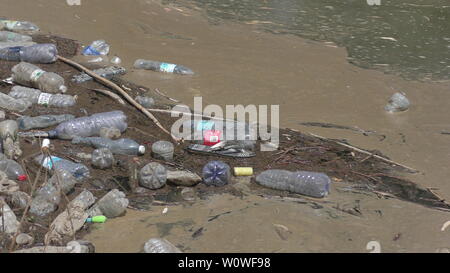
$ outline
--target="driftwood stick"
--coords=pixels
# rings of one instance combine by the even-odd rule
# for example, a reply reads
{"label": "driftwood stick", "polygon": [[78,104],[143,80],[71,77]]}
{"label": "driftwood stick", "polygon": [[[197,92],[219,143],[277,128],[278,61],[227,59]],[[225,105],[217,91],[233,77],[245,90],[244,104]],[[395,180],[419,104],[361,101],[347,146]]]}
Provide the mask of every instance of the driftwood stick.
{"label": "driftwood stick", "polygon": [[160,95],[171,101],[178,103],[181,101],[172,98],[164,94],[157,88],[153,89]]}
{"label": "driftwood stick", "polygon": [[371,155],[373,157],[388,163],[396,165],[404,168],[416,173],[419,171],[417,170],[412,168],[404,165],[385,158],[375,154],[369,152],[347,144],[335,140],[329,139],[312,133],[308,133],[311,135],[315,137],[319,138],[323,140],[331,141],[337,144],[356,151],[367,155]]}
{"label": "driftwood stick", "polygon": [[119,103],[123,105],[125,105],[125,103],[121,97],[116,94],[108,90],[100,89],[93,89],[89,88],[89,90],[95,91],[107,96],[111,97]]}
{"label": "driftwood stick", "polygon": [[182,140],[173,135],[161,125],[161,123],[156,119],[157,118],[141,105],[134,100],[129,94],[116,84],[96,74],[92,71],[81,65],[73,61],[58,55],[58,59],[81,70],[95,79],[100,82],[106,85],[120,93],[128,102],[139,110],[143,113],[155,123],[162,131],[171,136],[174,141],[178,142]]}

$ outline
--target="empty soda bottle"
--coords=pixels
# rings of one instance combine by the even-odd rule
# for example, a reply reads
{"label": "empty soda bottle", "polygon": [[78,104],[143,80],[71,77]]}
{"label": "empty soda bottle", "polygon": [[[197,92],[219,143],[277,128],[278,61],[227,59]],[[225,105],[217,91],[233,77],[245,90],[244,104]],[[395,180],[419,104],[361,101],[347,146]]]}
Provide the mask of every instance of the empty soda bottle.
{"label": "empty soda bottle", "polygon": [[278,190],[282,190],[314,197],[319,198],[324,197],[328,195],[331,182],[331,179],[326,174],[322,173],[303,171],[292,172],[285,170],[273,169],[275,170],[268,170],[261,173],[256,177],[256,182],[261,185],[267,187]]}
{"label": "empty soda bottle", "polygon": [[[93,72],[98,75],[104,78],[109,79],[117,75],[124,75],[126,72],[125,68],[116,66],[111,66],[109,67],[96,69],[91,72]],[[85,73],[82,73],[77,75],[73,76],[72,81],[76,83],[81,83],[92,80],[93,78],[89,75]]]}
{"label": "empty soda bottle", "polygon": [[3,42],[28,42],[32,41],[32,37],[30,36],[17,33],[8,31],[0,31],[0,41]]}
{"label": "empty soda bottle", "polygon": [[162,165],[156,162],[151,162],[143,167],[140,171],[139,174],[139,184],[143,187],[150,189],[158,189],[162,187],[166,184],[167,178],[167,172],[166,168]]}
{"label": "empty soda bottle", "polygon": [[27,110],[32,104],[30,101],[22,99],[16,99],[10,96],[0,92],[0,108],[16,112],[23,112]]}
{"label": "empty soda bottle", "polygon": [[69,160],[64,159],[54,156],[48,156],[40,155],[35,158],[35,160],[38,164],[42,164],[43,167],[47,169],[52,171],[61,169],[70,172],[78,181],[84,178],[89,177],[89,169],[85,165],[73,162]]}
{"label": "empty soda bottle", "polygon": [[92,44],[84,48],[83,52],[81,53],[84,55],[96,55],[94,56],[101,55],[108,55],[110,48],[110,46],[103,40],[97,40],[93,42],[92,43]]}
{"label": "empty soda bottle", "polygon": [[32,64],[24,62],[22,62],[12,67],[13,77],[13,81],[19,84],[40,89],[41,91],[51,93],[57,93],[61,92],[63,93],[67,91],[67,88],[64,84],[64,79],[57,74],[51,72],[47,72]]}
{"label": "empty soda bottle", "polygon": [[145,152],[145,146],[139,144],[135,141],[131,139],[125,138],[118,139],[116,140],[112,140],[107,138],[97,137],[74,137],[72,140],[72,144],[83,144],[92,146],[96,148],[106,148],[110,150],[113,154],[130,155],[143,155]]}
{"label": "empty soda bottle", "polygon": [[127,118],[125,114],[121,111],[111,111],[102,113],[94,114],[90,116],[77,118],[64,122],[58,125],[55,129],[48,132],[48,137],[51,138],[68,139],[72,139],[76,136],[85,137],[99,135],[100,129],[103,127],[114,127],[118,129],[123,133],[127,128]]}
{"label": "empty soda bottle", "polygon": [[0,49],[0,59],[11,61],[19,61],[33,63],[43,63],[41,64],[51,63],[55,62],[57,58],[57,47],[53,44],[35,44],[28,46],[19,46],[4,48]]}
{"label": "empty soda bottle", "polygon": [[37,129],[45,128],[59,124],[66,121],[74,119],[76,117],[73,115],[68,114],[64,114],[62,115],[44,115],[32,117],[28,116],[23,116],[17,119],[18,125],[20,130],[24,130]]}
{"label": "empty soda bottle", "polygon": [[167,161],[171,161],[173,158],[174,150],[174,146],[171,142],[165,141],[158,141],[152,144],[152,153],[153,157],[157,159],[161,159]]}
{"label": "empty soda bottle", "polygon": [[15,86],[10,90],[9,96],[18,99],[22,99],[27,100],[34,104],[42,105],[46,106],[63,107],[70,107],[76,104],[76,98],[70,95],[58,94],[53,94],[41,92],[39,89],[29,88],[21,86]]}
{"label": "empty soda bottle", "polygon": [[211,186],[223,186],[229,183],[229,181],[231,177],[231,173],[230,166],[227,164],[221,161],[209,161],[203,168],[202,173],[203,181],[206,185]]}
{"label": "empty soda bottle", "polygon": [[27,176],[22,168],[20,164],[19,164],[15,161],[7,158],[4,154],[0,153],[0,171],[3,171],[7,175],[9,179],[14,180],[23,181],[27,180]]}
{"label": "empty soda bottle", "polygon": [[6,30],[17,32],[25,32],[31,34],[39,31],[39,27],[32,23],[27,21],[23,21],[7,20],[1,19],[0,22],[2,22]]}
{"label": "empty soda bottle", "polygon": [[175,64],[161,62],[148,60],[140,59],[139,59],[135,61],[134,66],[135,68],[142,69],[157,71],[162,72],[173,73],[185,75],[193,75],[194,73],[192,70],[184,66]]}
{"label": "empty soda bottle", "polygon": [[109,149],[105,148],[101,148],[93,151],[92,156],[92,165],[95,167],[100,169],[104,169],[111,168],[114,163],[114,158],[112,153]]}

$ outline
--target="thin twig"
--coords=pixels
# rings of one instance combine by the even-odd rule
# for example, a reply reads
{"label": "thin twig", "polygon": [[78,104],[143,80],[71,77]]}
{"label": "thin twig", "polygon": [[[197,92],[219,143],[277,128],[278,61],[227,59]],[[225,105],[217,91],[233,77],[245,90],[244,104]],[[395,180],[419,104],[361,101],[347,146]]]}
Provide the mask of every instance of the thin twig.
{"label": "thin twig", "polygon": [[121,104],[124,105],[126,104],[118,95],[108,90],[101,89],[97,89],[87,88],[90,90],[98,92],[104,94],[104,95],[109,96]]}
{"label": "thin twig", "polygon": [[180,103],[180,101],[172,98],[164,94],[160,91],[159,90],[158,88],[155,88],[155,92],[156,92],[160,95],[171,101],[178,103]]}
{"label": "thin twig", "polygon": [[149,118],[164,132],[171,136],[174,141],[178,143],[178,142],[182,140],[178,138],[172,134],[166,129],[160,123],[157,118],[141,105],[134,100],[129,94],[116,84],[111,81],[100,76],[80,64],[68,59],[58,55],[58,59],[83,71],[98,81],[112,88],[117,91],[131,104],[143,113]]}

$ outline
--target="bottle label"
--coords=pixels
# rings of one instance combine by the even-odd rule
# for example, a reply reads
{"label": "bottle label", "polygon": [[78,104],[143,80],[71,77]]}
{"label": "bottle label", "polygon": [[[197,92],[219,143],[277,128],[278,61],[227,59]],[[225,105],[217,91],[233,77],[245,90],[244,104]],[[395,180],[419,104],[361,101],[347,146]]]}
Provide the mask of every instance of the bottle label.
{"label": "bottle label", "polygon": [[162,63],[160,65],[160,71],[163,72],[173,73],[174,70],[176,66],[176,64]]}
{"label": "bottle label", "polygon": [[48,169],[52,169],[53,167],[53,163],[54,163],[61,160],[61,158],[52,156],[50,159],[50,157],[46,157],[43,162],[42,164],[43,166],[44,167]]}
{"label": "bottle label", "polygon": [[36,102],[40,105],[43,105],[48,106],[50,99],[52,96],[52,94],[46,93],[41,93],[38,98],[38,102]]}
{"label": "bottle label", "polygon": [[82,54],[84,55],[88,55],[97,56],[101,55],[100,52],[99,52],[91,46],[88,46],[83,50]]}
{"label": "bottle label", "polygon": [[36,82],[41,75],[45,73],[45,71],[40,69],[36,69],[36,70],[32,72],[30,76],[30,80],[33,82]]}
{"label": "bottle label", "polygon": [[12,29],[17,25],[18,21],[4,20],[1,21],[5,24],[7,29]]}

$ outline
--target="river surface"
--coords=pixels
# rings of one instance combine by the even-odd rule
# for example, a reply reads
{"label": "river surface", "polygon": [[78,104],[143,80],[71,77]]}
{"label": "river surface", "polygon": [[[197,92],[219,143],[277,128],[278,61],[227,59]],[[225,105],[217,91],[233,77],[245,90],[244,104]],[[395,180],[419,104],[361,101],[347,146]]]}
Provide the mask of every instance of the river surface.
{"label": "river surface", "polygon": [[[381,1],[381,5],[368,5],[366,0],[215,1],[209,0],[187,1],[114,0],[80,1],[81,5],[69,5],[64,0],[0,0],[0,16],[33,21],[44,31],[69,37],[87,44],[96,39],[105,39],[111,46],[111,55],[119,55],[128,71],[127,79],[152,88],[156,88],[192,107],[194,96],[202,96],[204,104],[280,105],[280,125],[333,138],[346,139],[354,145],[368,149],[376,149],[396,161],[421,171],[408,177],[422,186],[432,188],[445,199],[450,199],[449,163],[450,153],[450,136],[440,132],[450,130],[449,118],[450,92],[450,3],[437,0]],[[294,203],[269,200],[250,194],[242,199],[226,195],[216,196],[187,205],[170,207],[167,214],[162,214],[163,207],[153,207],[150,212],[128,211],[126,216],[108,221],[86,237],[102,252],[138,252],[150,237],[165,237],[187,252],[235,252],[246,251],[269,252],[367,252],[366,245],[369,241],[380,241],[382,252],[433,252],[442,247],[450,247],[450,230],[440,232],[441,225],[450,218],[450,214],[395,200],[380,200],[372,196],[347,194],[334,190],[328,200],[348,206],[357,203],[363,213],[362,217],[341,214],[330,208],[319,210]],[[138,57],[181,64],[189,67],[197,73],[191,77],[134,70],[132,65]],[[387,135],[383,141],[373,136],[365,136],[344,130],[304,127],[298,122],[324,122],[357,127]],[[408,112],[387,114],[383,109],[390,96],[397,91],[404,92],[412,104]],[[211,216],[229,212],[213,221],[208,221]],[[290,231],[280,235],[280,224]],[[199,236],[191,236],[194,232],[203,227]]]}

